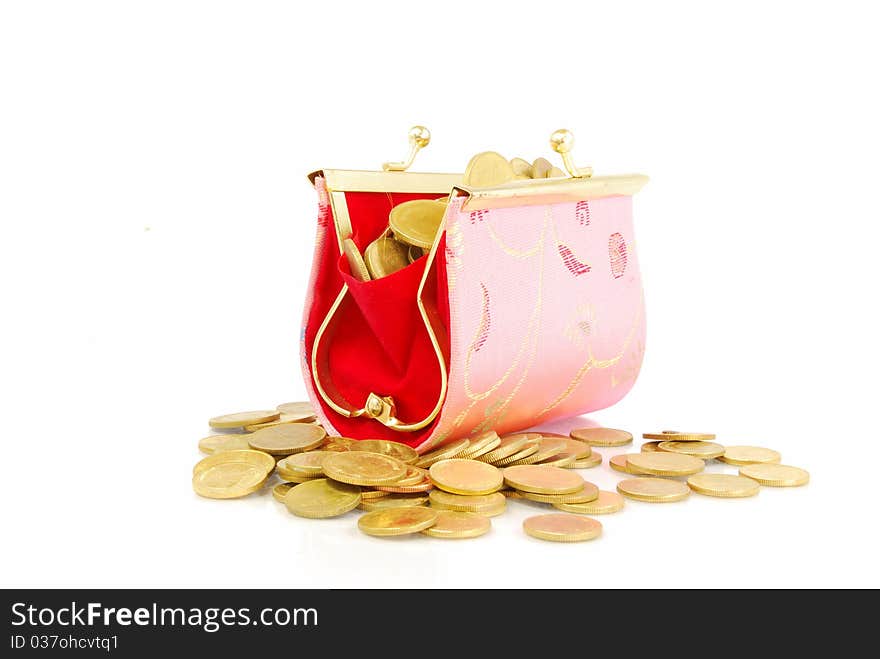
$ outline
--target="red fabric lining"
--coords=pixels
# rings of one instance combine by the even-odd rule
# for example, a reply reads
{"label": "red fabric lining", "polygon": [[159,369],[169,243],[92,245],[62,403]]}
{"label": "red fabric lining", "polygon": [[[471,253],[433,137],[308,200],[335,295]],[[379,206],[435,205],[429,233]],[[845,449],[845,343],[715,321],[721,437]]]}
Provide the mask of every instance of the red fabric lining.
{"label": "red fabric lining", "polygon": [[[344,283],[348,284],[349,292],[322,340],[322,351],[326,349],[328,373],[321,375],[322,384],[329,393],[331,380],[335,396],[340,395],[356,407],[362,406],[370,392],[394,397],[397,407],[397,417],[406,422],[420,420],[431,412],[440,394],[440,375],[436,357],[416,303],[416,295],[426,261],[425,256],[399,272],[378,280],[360,283],[351,277],[346,259],[340,254],[331,228],[315,281],[314,297],[305,330],[306,351],[310,356],[317,330]],[[346,199],[353,230],[352,238],[361,251],[386,229],[390,208],[405,201],[440,196],[419,194],[346,192]],[[431,431],[436,421],[420,431],[408,433],[394,431],[371,419],[350,419],[336,413],[321,400],[322,408],[338,431],[348,437],[389,439],[417,447]],[[445,328],[450,326],[444,254],[445,240],[443,236],[438,247],[435,272],[429,276],[424,299],[433,303]],[[448,356],[448,329],[439,336],[444,352]]]}

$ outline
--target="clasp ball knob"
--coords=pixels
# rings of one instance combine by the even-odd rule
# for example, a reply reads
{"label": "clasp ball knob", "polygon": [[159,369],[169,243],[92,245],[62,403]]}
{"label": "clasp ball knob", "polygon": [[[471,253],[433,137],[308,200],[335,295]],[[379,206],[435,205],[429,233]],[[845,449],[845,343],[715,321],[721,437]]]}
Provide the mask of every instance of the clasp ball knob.
{"label": "clasp ball knob", "polygon": [[429,144],[431,136],[428,128],[420,125],[411,127],[408,134],[410,142],[417,146],[419,148],[423,148]]}
{"label": "clasp ball knob", "polygon": [[560,129],[555,131],[554,131],[550,137],[550,145],[555,152],[562,154],[570,152],[574,145],[574,136],[568,129]]}

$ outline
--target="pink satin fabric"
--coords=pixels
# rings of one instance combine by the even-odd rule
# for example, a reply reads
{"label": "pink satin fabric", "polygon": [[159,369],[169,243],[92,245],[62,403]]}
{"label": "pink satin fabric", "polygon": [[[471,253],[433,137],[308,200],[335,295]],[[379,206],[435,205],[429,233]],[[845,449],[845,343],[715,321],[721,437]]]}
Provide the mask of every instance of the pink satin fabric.
{"label": "pink satin fabric", "polygon": [[463,198],[454,199],[447,213],[447,266],[449,291],[451,355],[449,389],[439,424],[419,450],[425,450],[449,440],[493,429],[500,434],[607,407],[621,399],[631,388],[639,372],[644,352],[645,325],[643,293],[634,244],[631,196],[616,196],[588,201],[469,212],[461,210]]}

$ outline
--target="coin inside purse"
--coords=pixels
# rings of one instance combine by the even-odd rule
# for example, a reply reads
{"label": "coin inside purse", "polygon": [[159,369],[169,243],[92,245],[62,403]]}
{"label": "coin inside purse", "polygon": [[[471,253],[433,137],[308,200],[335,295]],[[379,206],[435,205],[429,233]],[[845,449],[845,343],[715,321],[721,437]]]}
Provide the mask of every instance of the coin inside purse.
{"label": "coin inside purse", "polygon": [[[313,289],[315,298],[306,317],[303,339],[310,355],[319,328],[329,316],[317,352],[318,375],[325,390],[335,402],[347,402],[353,410],[362,407],[371,393],[393,397],[398,418],[417,420],[427,417],[441,394],[441,372],[438,359],[417,300],[428,259],[423,255],[399,270],[381,278],[363,281],[354,275],[345,254],[341,252],[332,208],[325,208],[328,215],[320,220]],[[361,255],[369,244],[388,230],[388,214],[395,205],[416,199],[436,199],[443,194],[371,192],[345,192],[345,199],[352,239]],[[443,353],[448,354],[448,337],[449,312],[444,258],[436,258],[424,280],[421,298]],[[416,446],[432,431],[434,423],[412,433],[393,430],[367,417],[349,417],[334,410],[321,399],[323,410],[337,431],[345,436],[387,439]],[[445,238],[441,235],[437,249],[439,254],[444,254]],[[339,294],[344,285],[348,291],[343,295]],[[322,185],[321,179],[316,179],[316,188]]]}
{"label": "coin inside purse", "polygon": [[[409,209],[412,217],[413,205],[437,200],[437,204],[426,204],[433,209],[433,220],[439,224],[448,197],[435,194],[376,192],[345,192],[347,221],[350,226],[350,232],[341,228],[340,233],[350,237],[355,249],[341,266],[342,270],[360,280],[368,278],[360,275],[366,268],[370,280],[381,279],[411,264],[427,254],[436,231],[436,224],[415,242],[403,235],[396,235],[390,223],[390,216],[398,210]],[[416,206],[415,213],[420,213],[423,206]],[[373,256],[381,255],[371,260],[371,251]],[[394,250],[386,249],[394,245]],[[381,243],[383,247],[375,249]],[[361,261],[366,267],[361,266]]]}

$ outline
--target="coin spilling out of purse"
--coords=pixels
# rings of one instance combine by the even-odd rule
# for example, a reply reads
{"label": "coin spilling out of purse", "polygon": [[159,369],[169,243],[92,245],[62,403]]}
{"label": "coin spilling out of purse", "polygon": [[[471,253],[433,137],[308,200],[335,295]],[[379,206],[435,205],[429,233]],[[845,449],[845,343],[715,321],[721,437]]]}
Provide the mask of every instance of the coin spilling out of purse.
{"label": "coin spilling out of purse", "polygon": [[[449,197],[445,196],[437,199],[420,199],[403,202],[393,207],[389,214],[388,226],[381,236],[367,245],[362,254],[350,237],[343,240],[343,249],[352,277],[362,282],[384,278],[401,270],[423,256],[431,249],[445,213]],[[519,180],[565,177],[565,173],[544,158],[537,158],[531,163],[519,157],[508,160],[496,152],[489,151],[476,154],[467,165],[463,179],[463,185],[471,187],[491,187]]]}
{"label": "coin spilling out of purse", "polygon": [[[523,523],[523,532],[530,537],[551,542],[582,542],[600,537],[603,524],[591,517],[623,511],[626,499],[650,503],[669,503],[685,500],[692,492],[711,497],[742,498],[755,496],[765,487],[797,487],[809,483],[808,471],[781,463],[782,456],[772,449],[746,445],[726,446],[716,443],[714,434],[666,430],[642,435],[647,440],[639,452],[612,456],[608,465],[625,475],[614,492],[601,490],[575,470],[594,468],[604,461],[594,447],[622,447],[634,441],[631,432],[608,428],[573,428],[569,435],[527,431],[500,436],[493,431],[453,441],[423,454],[403,444],[379,439],[358,440],[327,435],[309,403],[285,403],[272,410],[227,414],[210,419],[209,426],[227,431],[202,438],[197,447],[208,455],[194,466],[192,481],[195,493],[213,499],[240,498],[265,489],[294,516],[311,519],[339,517],[353,511],[362,511],[356,525],[364,534],[379,537],[419,534],[433,538],[454,539],[476,538],[492,531],[491,518],[506,513],[509,501],[545,504],[554,511],[529,517]],[[715,461],[738,472],[705,471],[706,465]]]}

